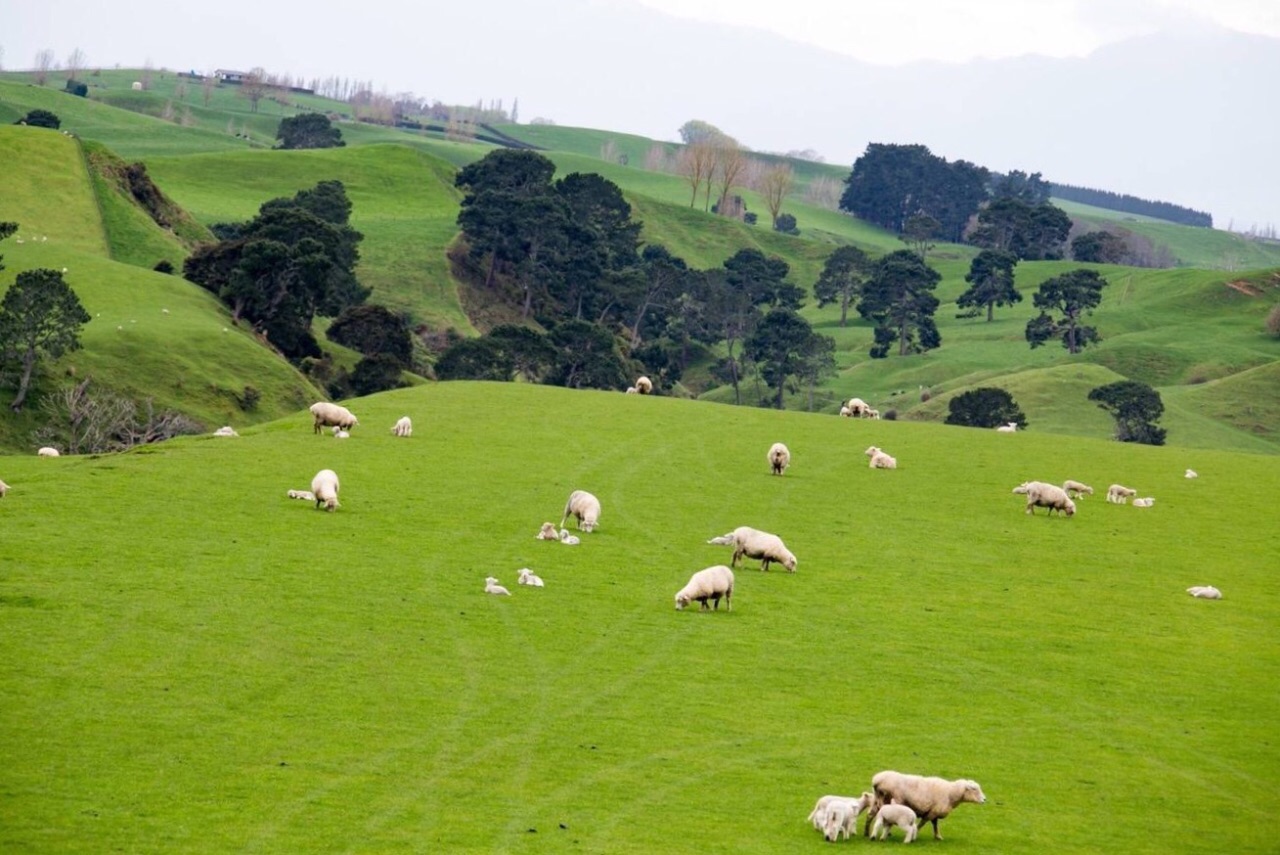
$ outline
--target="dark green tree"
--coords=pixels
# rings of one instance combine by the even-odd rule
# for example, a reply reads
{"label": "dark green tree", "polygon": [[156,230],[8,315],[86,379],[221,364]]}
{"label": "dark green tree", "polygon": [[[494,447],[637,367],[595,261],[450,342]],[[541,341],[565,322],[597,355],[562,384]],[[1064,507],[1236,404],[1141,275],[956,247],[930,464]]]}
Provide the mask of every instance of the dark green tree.
{"label": "dark green tree", "polygon": [[759,250],[752,248],[740,249],[723,263],[727,286],[747,295],[753,306],[763,306],[767,308],[784,308],[796,310],[802,307],[804,302],[804,290],[785,280],[790,270],[787,262],[776,256],[766,256]]}
{"label": "dark green tree", "polygon": [[329,118],[321,113],[306,113],[295,116],[283,118],[279,124],[276,137],[280,142],[277,149],[319,149],[345,146],[340,129],[333,126]]}
{"label": "dark green tree", "polygon": [[1019,170],[1011,170],[1008,174],[996,177],[993,188],[993,196],[997,198],[1014,198],[1033,206],[1041,204],[1049,201],[1052,188],[1051,184],[1043,179],[1040,172],[1029,174]]}
{"label": "dark green tree", "polygon": [[1011,252],[1021,260],[1041,260],[1062,258],[1064,245],[1071,228],[1070,216],[1048,202],[1033,206],[1015,197],[1001,197],[994,200],[978,213],[978,225],[969,235],[970,242],[980,247]]}
{"label": "dark green tree", "polygon": [[562,312],[579,319],[590,317],[601,323],[618,314],[628,314],[627,300],[640,281],[638,248],[641,223],[630,219],[631,209],[617,185],[596,174],[572,173],[554,183],[554,191],[566,203],[568,212],[564,241],[556,265],[559,274],[553,280],[558,286]]}
{"label": "dark green tree", "polygon": [[1116,422],[1115,438],[1120,441],[1159,446],[1164,444],[1167,431],[1155,424],[1163,413],[1163,405],[1159,392],[1147,384],[1130,380],[1126,380],[1095,388],[1088,393],[1088,399],[1111,414]]}
{"label": "dark green tree", "polygon": [[605,327],[577,320],[569,320],[555,326],[549,333],[551,341],[556,350],[557,358],[549,379],[552,384],[573,388],[619,389],[626,386],[626,373],[624,364],[613,335]]}
{"label": "dark green tree", "polygon": [[[796,235],[800,234],[795,216],[789,213],[781,213],[773,220],[773,229],[784,234]],[[744,220],[750,224],[755,221],[748,220],[744,215]]]}
{"label": "dark green tree", "polygon": [[922,262],[927,260],[927,253],[936,245],[936,241],[942,229],[942,225],[936,218],[924,213],[918,213],[909,217],[904,223],[902,232],[898,237],[918,254]]}
{"label": "dark green tree", "polygon": [[462,339],[449,346],[440,356],[435,365],[435,375],[440,380],[484,380],[507,381],[511,380],[511,368],[499,343],[486,337],[471,339]]}
{"label": "dark green tree", "polygon": [[60,120],[57,115],[49,111],[41,109],[33,109],[24,116],[16,121],[15,124],[54,129],[60,128]]}
{"label": "dark green tree", "polygon": [[348,380],[355,395],[362,396],[396,388],[402,385],[400,378],[402,366],[397,358],[387,353],[376,353],[362,358],[356,365]]}
{"label": "dark green tree", "polygon": [[88,87],[85,83],[69,78],[66,82],[65,91],[79,97],[87,97],[88,91]]}
{"label": "dark green tree", "polygon": [[728,273],[722,269],[714,269],[704,272],[704,311],[708,328],[713,331],[710,342],[725,342],[727,355],[725,372],[734,388],[736,405],[741,403],[739,362],[735,354],[735,347],[753,331],[761,316],[760,310],[752,301],[750,294],[745,290],[729,286],[727,279]]}
{"label": "dark green tree", "polygon": [[876,324],[874,332],[875,342],[869,353],[872,358],[885,358],[891,348],[896,342],[899,355],[926,351],[940,346],[941,340],[933,318],[940,301],[932,293],[941,278],[937,272],[923,263],[915,253],[904,249],[886,255],[877,262],[869,279],[864,285],[858,310],[862,316]]}
{"label": "dark green tree", "polygon": [[556,360],[556,350],[547,336],[531,328],[512,325],[500,325],[489,332],[486,337],[498,347],[503,361],[508,369],[508,380],[513,375],[521,377],[529,382],[542,382]]}
{"label": "dark green tree", "polygon": [[[689,274],[689,268],[683,259],[673,255],[662,244],[651,244],[644,247],[640,255],[640,268],[643,272],[642,287],[638,289],[630,302],[632,313],[630,347],[634,350],[639,344],[646,331],[646,327],[659,335],[666,324],[668,307],[684,290]],[[652,321],[646,323],[652,310]]]}
{"label": "dark green tree", "polygon": [[[1090,343],[1099,341],[1100,337],[1094,327],[1082,324],[1082,319],[1101,303],[1102,290],[1108,283],[1095,270],[1077,269],[1042,282],[1033,299],[1033,305],[1042,311],[1027,324],[1025,336],[1033,349],[1056,337],[1071,354],[1076,354]],[[1056,312],[1061,317],[1053,318],[1048,311]]]}
{"label": "dark green tree", "polygon": [[773,404],[778,409],[782,409],[784,390],[788,377],[802,373],[804,366],[804,358],[813,332],[811,326],[793,310],[785,308],[775,308],[768,312],[745,340],[743,346],[743,355],[756,364],[765,383],[774,391]]}
{"label": "dark green tree", "polygon": [[840,201],[841,209],[900,234],[908,217],[922,213],[934,217],[941,225],[941,238],[958,242],[969,219],[987,197],[988,171],[964,160],[951,163],[932,154],[926,146],[871,143],[853,166]]}
{"label": "dark green tree", "polygon": [[992,321],[994,306],[1010,306],[1022,300],[1022,294],[1014,287],[1014,268],[1018,262],[1012,253],[996,250],[983,250],[972,260],[970,270],[964,279],[971,285],[957,300],[957,307],[970,311],[957,317],[973,317],[985,306],[988,322]]}
{"label": "dark green tree", "polygon": [[26,399],[35,369],[42,355],[50,359],[59,359],[64,353],[80,349],[79,335],[82,326],[91,320],[74,291],[67,285],[60,271],[40,268],[20,272],[0,303],[0,362],[17,365],[17,391],[10,408],[15,412],[20,411]]}
{"label": "dark green tree", "polygon": [[1071,255],[1074,260],[1082,262],[1107,263],[1116,264],[1121,263],[1129,249],[1123,237],[1104,230],[1096,230],[1078,236],[1071,241]]}
{"label": "dark green tree", "polygon": [[842,327],[847,325],[848,310],[861,294],[861,290],[872,268],[872,261],[862,249],[850,245],[837,248],[826,259],[823,269],[814,285],[814,293],[820,308],[833,303],[839,303],[841,312],[840,323]]}
{"label": "dark green tree", "polygon": [[378,354],[390,355],[402,367],[408,368],[412,359],[412,339],[405,320],[385,307],[378,305],[366,304],[346,308],[328,328],[326,334],[330,340],[354,349],[366,356]]}
{"label": "dark green tree", "polygon": [[836,375],[838,367],[835,356],[836,346],[832,337],[814,332],[801,348],[797,377],[807,386],[808,394],[807,410],[813,412],[815,403],[815,389],[823,380]]}
{"label": "dark green tree", "polygon": [[1016,423],[1025,429],[1027,422],[1025,416],[1009,393],[1005,390],[993,387],[982,387],[965,392],[952,398],[949,402],[949,413],[944,423],[951,425],[991,428],[1010,423]]}

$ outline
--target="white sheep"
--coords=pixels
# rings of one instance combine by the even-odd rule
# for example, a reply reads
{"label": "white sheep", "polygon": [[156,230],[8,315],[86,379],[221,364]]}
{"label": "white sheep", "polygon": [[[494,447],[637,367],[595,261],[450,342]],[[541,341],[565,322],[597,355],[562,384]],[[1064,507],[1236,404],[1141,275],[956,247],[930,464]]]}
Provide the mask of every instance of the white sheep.
{"label": "white sheep", "polygon": [[309,409],[314,418],[313,432],[319,435],[324,427],[332,426],[347,430],[358,424],[358,419],[346,408],[339,405],[327,402],[315,402]]}
{"label": "white sheep", "polygon": [[1185,472],[1185,478],[1190,479],[1198,478],[1198,474],[1195,470],[1188,468]]}
{"label": "white sheep", "polygon": [[518,584],[534,587],[545,587],[544,581],[540,577],[533,573],[527,568],[521,568],[518,572]]}
{"label": "white sheep", "polygon": [[239,435],[232,426],[227,425],[219,428],[213,432],[212,436],[221,437],[238,437]]}
{"label": "white sheep", "polygon": [[767,459],[771,466],[772,474],[777,475],[782,475],[789,466],[790,462],[790,452],[786,445],[780,442],[775,442],[769,449],[767,455]]}
{"label": "white sheep", "polygon": [[995,430],[1001,433],[1016,433],[1018,429],[1018,425],[1017,422],[1010,422],[996,427]]}
{"label": "white sheep", "polygon": [[1092,495],[1094,491],[1092,487],[1083,483],[1069,479],[1062,484],[1062,489],[1072,498],[1079,498],[1083,495]]}
{"label": "white sheep", "polygon": [[635,383],[635,387],[639,394],[646,395],[651,394],[653,387],[652,381],[646,376],[640,376]]}
{"label": "white sheep", "polygon": [[891,827],[896,826],[903,829],[905,833],[904,843],[910,843],[918,837],[918,817],[915,811],[904,804],[885,804],[876,812],[870,835],[871,839],[885,840],[889,834]]}
{"label": "white sheep", "polygon": [[1221,592],[1215,586],[1194,586],[1187,589],[1187,593],[1196,598],[1215,599],[1221,599]]}
{"label": "white sheep", "polygon": [[897,463],[896,459],[877,447],[871,445],[864,453],[869,459],[869,468],[876,469],[896,469]]}
{"label": "white sheep", "polygon": [[349,438],[350,434],[347,430],[335,427],[333,431],[334,438],[343,439]]}
{"label": "white sheep", "polygon": [[[842,833],[845,838],[850,837],[855,827],[857,817],[870,808],[874,801],[874,793],[865,792],[857,797],[834,795],[824,795],[818,799],[808,819],[815,829],[823,831],[828,840],[834,841],[834,837],[828,835],[832,809],[836,808],[839,814],[837,818],[839,825],[835,830]],[[836,807],[842,807],[843,811]]]}
{"label": "white sheep", "polygon": [[287,491],[287,498],[308,501],[315,501],[315,494],[309,491],[291,489]]}
{"label": "white sheep", "polygon": [[895,802],[911,808],[918,816],[920,823],[927,821],[932,822],[935,840],[942,840],[937,823],[950,814],[955,807],[962,802],[985,803],[985,796],[977,781],[965,779],[951,781],[938,777],[926,777],[887,770],[875,775],[871,781],[879,808]]}
{"label": "white sheep", "polygon": [[570,495],[566,503],[559,528],[564,528],[565,523],[570,515],[574,515],[579,530],[591,533],[597,525],[601,511],[600,501],[591,493],[580,490],[574,490]]}
{"label": "white sheep", "polygon": [[497,578],[493,577],[486,577],[484,592],[488,594],[510,596],[510,591],[499,583]]}
{"label": "white sheep", "polygon": [[536,539],[543,540],[559,540],[560,536],[559,532],[554,524],[550,522],[544,522],[539,532],[536,536]]}
{"label": "white sheep", "polygon": [[868,403],[857,397],[853,397],[844,405],[850,412],[852,417],[861,418],[868,407]]}
{"label": "white sheep", "polygon": [[625,394],[638,394],[638,389],[634,386],[630,386],[625,390]]}
{"label": "white sheep", "polygon": [[407,416],[402,416],[395,424],[391,430],[394,436],[399,437],[410,437],[412,434],[412,424],[411,419]]}
{"label": "white sheep", "polygon": [[571,546],[580,544],[580,537],[573,535],[566,529],[561,529],[558,534],[560,543]]}
{"label": "white sheep", "polygon": [[1145,497],[1143,498],[1134,498],[1132,504],[1133,507],[1138,508],[1152,508],[1155,502],[1154,497]]}
{"label": "white sheep", "polygon": [[329,469],[322,469],[314,476],[311,483],[311,489],[317,510],[323,505],[327,511],[332,512],[339,506],[338,498],[339,486],[339,479],[335,472]]}
{"label": "white sheep", "polygon": [[1136,489],[1125,487],[1119,484],[1112,484],[1108,489],[1106,501],[1111,503],[1126,504],[1129,498],[1135,497],[1137,493]]}
{"label": "white sheep", "polygon": [[0,499],[4,498],[10,488],[4,481],[0,480]]}
{"label": "white sheep", "polygon": [[1048,516],[1056,510],[1062,512],[1069,516],[1075,515],[1076,507],[1074,502],[1063,489],[1054,485],[1036,481],[1030,481],[1022,484],[1012,490],[1013,494],[1025,494],[1027,498],[1025,513],[1034,515],[1034,507],[1046,507]]}
{"label": "white sheep", "polygon": [[681,610],[694,600],[700,602],[702,611],[709,609],[708,600],[714,601],[714,609],[718,610],[719,601],[723,596],[728,610],[732,609],[731,601],[734,584],[734,576],[731,569],[722,565],[716,565],[696,572],[682,589],[675,594],[675,609]]}
{"label": "white sheep", "polygon": [[37,455],[41,457],[59,457],[60,453],[56,448],[45,446],[47,447],[42,447],[37,451]]}
{"label": "white sheep", "polygon": [[707,544],[735,546],[730,567],[736,567],[742,556],[761,560],[760,570],[767,571],[771,562],[781,563],[789,572],[795,572],[797,565],[796,556],[787,549],[781,538],[776,535],[745,526],[741,526],[726,534],[708,540]]}
{"label": "white sheep", "polygon": [[842,405],[839,414],[842,417],[849,418],[854,415],[852,410],[846,405]]}
{"label": "white sheep", "polygon": [[874,408],[868,407],[864,410],[864,417],[876,420],[880,420],[880,411]]}

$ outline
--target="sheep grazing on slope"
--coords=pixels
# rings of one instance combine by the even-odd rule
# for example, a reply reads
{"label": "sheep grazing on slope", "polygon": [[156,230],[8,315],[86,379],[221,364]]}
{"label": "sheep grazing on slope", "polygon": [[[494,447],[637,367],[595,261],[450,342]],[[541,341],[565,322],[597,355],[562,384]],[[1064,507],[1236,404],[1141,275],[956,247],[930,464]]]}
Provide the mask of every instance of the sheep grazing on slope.
{"label": "sheep grazing on slope", "polygon": [[790,572],[795,572],[797,565],[796,556],[788,550],[779,536],[745,526],[741,526],[724,535],[712,538],[706,542],[713,545],[734,545],[734,551],[730,566],[735,567],[743,556],[761,561],[760,569],[766,572],[771,561],[781,564]]}
{"label": "sheep grazing on slope", "polygon": [[486,577],[484,592],[488,594],[501,595],[510,596],[510,591],[499,583],[497,578],[493,577]]}
{"label": "sheep grazing on slope", "polygon": [[726,603],[727,610],[732,610],[731,602],[734,583],[734,576],[731,569],[722,565],[716,565],[694,573],[687,584],[675,594],[675,609],[681,610],[692,602],[697,601],[701,603],[701,610],[708,610],[708,600],[714,601],[714,610],[718,610],[719,601],[723,597]]}
{"label": "sheep grazing on slope", "polygon": [[846,839],[854,834],[858,816],[870,809],[874,801],[874,793],[865,792],[857,797],[826,795],[819,798],[807,819],[816,830],[821,830],[828,841],[835,842],[838,834]]}
{"label": "sheep grazing on slope", "polygon": [[1016,433],[1018,429],[1018,424],[1015,422],[1010,422],[1003,425],[997,426],[995,430],[1002,433]]}
{"label": "sheep grazing on slope", "polygon": [[1108,489],[1106,501],[1111,503],[1126,504],[1129,498],[1135,497],[1137,493],[1136,489],[1125,487],[1119,484],[1112,484]]}
{"label": "sheep grazing on slope", "polygon": [[880,419],[880,411],[874,408],[867,407],[864,412],[864,416],[869,419],[878,420]]}
{"label": "sheep grazing on slope", "polygon": [[412,434],[412,422],[408,416],[404,416],[397,420],[391,431],[395,437],[410,437]]}
{"label": "sheep grazing on slope", "polygon": [[1025,494],[1027,498],[1025,513],[1034,515],[1034,507],[1046,507],[1048,516],[1056,510],[1064,513],[1068,516],[1074,515],[1076,508],[1074,501],[1068,496],[1065,490],[1054,485],[1036,481],[1030,481],[1022,484],[1012,490],[1013,494]]}
{"label": "sheep grazing on slope", "polygon": [[869,407],[868,403],[859,398],[853,397],[844,405],[850,412],[851,416],[857,418],[863,418]]}
{"label": "sheep grazing on slope", "polygon": [[652,381],[646,376],[641,376],[636,380],[635,387],[638,393],[644,395],[652,394],[653,386]]}
{"label": "sheep grazing on slope", "polygon": [[591,533],[597,525],[601,511],[600,501],[591,493],[580,490],[574,490],[570,495],[566,503],[560,525],[562,529],[570,515],[574,516],[579,530]]}
{"label": "sheep grazing on slope", "polygon": [[871,839],[885,840],[889,834],[891,827],[896,826],[903,829],[905,833],[904,843],[910,843],[918,837],[918,817],[915,811],[903,804],[885,804],[876,812],[870,834]]}
{"label": "sheep grazing on slope", "polygon": [[871,446],[864,452],[869,459],[869,468],[876,469],[896,469],[896,458],[889,455],[877,447]]}
{"label": "sheep grazing on slope", "polygon": [[842,405],[839,414],[842,417],[848,418],[853,416],[853,411],[846,405]]}
{"label": "sheep grazing on slope", "polygon": [[790,452],[786,445],[780,442],[775,442],[770,448],[767,455],[767,459],[771,466],[772,474],[777,475],[782,475],[788,467],[790,463]]}
{"label": "sheep grazing on slope", "polygon": [[1068,479],[1062,485],[1062,489],[1067,493],[1070,498],[1080,498],[1083,494],[1092,495],[1094,491],[1092,487],[1081,482]]}
{"label": "sheep grazing on slope", "polygon": [[1189,479],[1193,479],[1198,477],[1198,473],[1194,470],[1189,468],[1185,472],[1185,478]]}
{"label": "sheep grazing on slope", "polygon": [[[932,822],[935,840],[942,840],[937,823],[950,814],[955,807],[962,802],[985,803],[985,796],[977,782],[965,779],[951,781],[938,777],[926,777],[887,770],[874,775],[872,783],[878,806],[882,809],[892,803],[904,805],[915,811],[921,823],[927,821]],[[864,834],[870,836],[870,826]]]}
{"label": "sheep grazing on slope", "polygon": [[1194,586],[1187,589],[1187,593],[1196,598],[1215,599],[1221,599],[1221,592],[1215,586]]}
{"label": "sheep grazing on slope", "polygon": [[334,471],[329,469],[325,469],[318,472],[311,482],[311,491],[315,498],[316,510],[323,506],[330,513],[340,506],[338,502],[339,482],[338,477]]}
{"label": "sheep grazing on slope", "polygon": [[358,419],[347,409],[339,405],[327,402],[316,402],[309,409],[314,418],[313,427],[313,432],[317,434],[321,433],[323,428],[331,426],[343,429],[348,431],[358,424]]}
{"label": "sheep grazing on slope", "polygon": [[544,522],[539,532],[536,536],[536,539],[543,540],[560,540],[559,532],[554,524],[550,522]]}
{"label": "sheep grazing on slope", "polygon": [[544,581],[540,577],[533,573],[527,568],[521,568],[518,572],[518,584],[533,587],[545,587]]}
{"label": "sheep grazing on slope", "polygon": [[287,498],[308,501],[315,501],[315,494],[309,491],[297,490],[292,489],[287,491]]}
{"label": "sheep grazing on slope", "polygon": [[214,431],[212,435],[216,437],[239,437],[238,433],[230,425],[224,426]]}
{"label": "sheep grazing on slope", "polygon": [[56,448],[45,446],[47,447],[42,447],[37,451],[37,455],[41,457],[59,457],[60,453]]}
{"label": "sheep grazing on slope", "polygon": [[1143,498],[1134,498],[1132,504],[1133,507],[1138,508],[1148,508],[1153,507],[1155,501],[1154,497],[1145,497]]}

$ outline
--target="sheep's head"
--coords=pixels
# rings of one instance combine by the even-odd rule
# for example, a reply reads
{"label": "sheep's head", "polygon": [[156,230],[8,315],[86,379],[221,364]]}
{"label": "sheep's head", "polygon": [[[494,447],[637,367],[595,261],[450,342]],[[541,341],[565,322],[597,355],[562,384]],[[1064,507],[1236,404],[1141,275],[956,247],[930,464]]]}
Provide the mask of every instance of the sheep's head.
{"label": "sheep's head", "polygon": [[581,521],[581,529],[587,533],[591,533],[597,525],[597,521],[593,518],[586,518]]}
{"label": "sheep's head", "polygon": [[327,512],[333,512],[338,506],[337,498],[332,496],[324,499],[324,506]]}
{"label": "sheep's head", "polygon": [[1029,482],[1024,482],[1017,487],[1013,488],[1012,493],[1015,494],[1026,494],[1029,489]]}
{"label": "sheep's head", "polygon": [[985,796],[979,784],[975,781],[966,779],[962,779],[959,783],[963,784],[963,788],[961,800],[967,802],[982,804],[986,802]]}
{"label": "sheep's head", "polygon": [[675,606],[676,610],[681,610],[690,603],[690,597],[683,592],[680,592],[675,595]]}
{"label": "sheep's head", "polygon": [[1072,516],[1076,511],[1076,506],[1074,501],[1068,498],[1065,504],[1064,510],[1067,516]]}
{"label": "sheep's head", "polygon": [[797,559],[794,554],[788,553],[782,563],[787,570],[794,572],[797,566]]}
{"label": "sheep's head", "polygon": [[880,452],[879,448],[875,446],[871,446],[864,452],[867,457],[872,457]]}

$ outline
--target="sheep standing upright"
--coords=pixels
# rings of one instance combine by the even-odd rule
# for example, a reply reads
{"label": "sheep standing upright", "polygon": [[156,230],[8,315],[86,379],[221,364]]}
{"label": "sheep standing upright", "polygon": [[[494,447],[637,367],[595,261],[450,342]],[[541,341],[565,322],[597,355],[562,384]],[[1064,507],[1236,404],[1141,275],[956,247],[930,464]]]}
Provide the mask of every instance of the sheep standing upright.
{"label": "sheep standing upright", "polygon": [[634,387],[640,395],[645,395],[651,394],[653,389],[653,382],[646,376],[642,376],[637,379]]}
{"label": "sheep standing upright", "polygon": [[1069,479],[1062,484],[1062,489],[1067,493],[1070,498],[1079,498],[1084,495],[1092,495],[1094,491],[1092,487],[1083,483]]}
{"label": "sheep standing upright", "polygon": [[1137,490],[1133,488],[1129,488],[1119,484],[1112,484],[1108,489],[1106,501],[1110,503],[1126,504],[1129,499],[1137,495]]}
{"label": "sheep standing upright", "polygon": [[851,417],[857,418],[861,418],[865,416],[869,406],[865,401],[857,397],[853,397],[845,404],[843,409],[848,409]]}
{"label": "sheep standing upright", "polygon": [[402,416],[395,424],[391,430],[394,436],[399,437],[411,437],[413,428],[411,420],[408,416]]}
{"label": "sheep standing upright", "polygon": [[56,448],[45,446],[47,447],[42,447],[37,451],[37,455],[41,457],[59,457],[60,453]]}
{"label": "sheep standing upright", "polygon": [[358,424],[358,420],[347,408],[328,402],[315,402],[309,409],[314,418],[313,427],[313,432],[317,434],[321,433],[324,427],[335,427],[348,431]]}
{"label": "sheep standing upright", "polygon": [[903,804],[885,804],[876,812],[870,834],[871,839],[883,840],[887,838],[891,827],[896,826],[903,829],[905,833],[904,843],[909,843],[915,840],[918,835],[918,817],[915,811]]}
{"label": "sheep standing upright", "polygon": [[335,472],[329,469],[325,469],[318,472],[311,482],[311,493],[315,496],[316,510],[322,506],[329,512],[334,511],[338,506],[339,479]]}
{"label": "sheep standing upright", "polygon": [[1068,516],[1074,515],[1076,507],[1074,502],[1063,489],[1054,485],[1036,481],[1030,481],[1022,484],[1012,490],[1013,494],[1025,494],[1027,498],[1025,513],[1034,515],[1034,507],[1046,507],[1048,516],[1056,510],[1064,513]]}
{"label": "sheep standing upright", "polygon": [[767,454],[767,459],[771,466],[772,474],[777,475],[782,475],[789,466],[791,457],[788,447],[784,444],[780,442],[775,442],[770,448]]}
{"label": "sheep standing upright", "polygon": [[574,516],[579,530],[591,533],[598,523],[601,511],[600,501],[592,494],[586,491],[575,490],[570,495],[566,503],[560,526],[562,530],[570,514]]}
{"label": "sheep standing upright", "polygon": [[716,565],[696,572],[682,589],[675,594],[675,609],[680,610],[695,600],[701,603],[701,610],[708,610],[708,600],[714,601],[714,610],[718,610],[719,601],[723,597],[726,603],[727,610],[732,610],[731,602],[734,584],[734,576],[731,569],[722,565]]}
{"label": "sheep standing upright", "polygon": [[761,560],[760,570],[767,571],[771,562],[781,563],[789,572],[795,572],[798,563],[795,555],[786,547],[781,538],[776,535],[745,526],[740,526],[727,534],[709,539],[708,543],[714,545],[733,545],[734,551],[730,567],[736,567],[742,556]]}
{"label": "sheep standing upright", "polygon": [[[921,822],[927,821],[932,822],[935,840],[942,840],[937,823],[948,815],[962,802],[985,803],[985,795],[976,781],[965,779],[951,781],[938,777],[927,777],[887,770],[874,775],[872,782],[878,809],[895,802],[904,805],[915,811]],[[870,836],[870,822],[864,835]]]}
{"label": "sheep standing upright", "polygon": [[865,792],[857,797],[826,795],[819,798],[808,818],[815,829],[822,831],[828,841],[835,842],[838,836],[848,838],[855,833],[857,817],[869,809],[874,802],[874,793]]}

